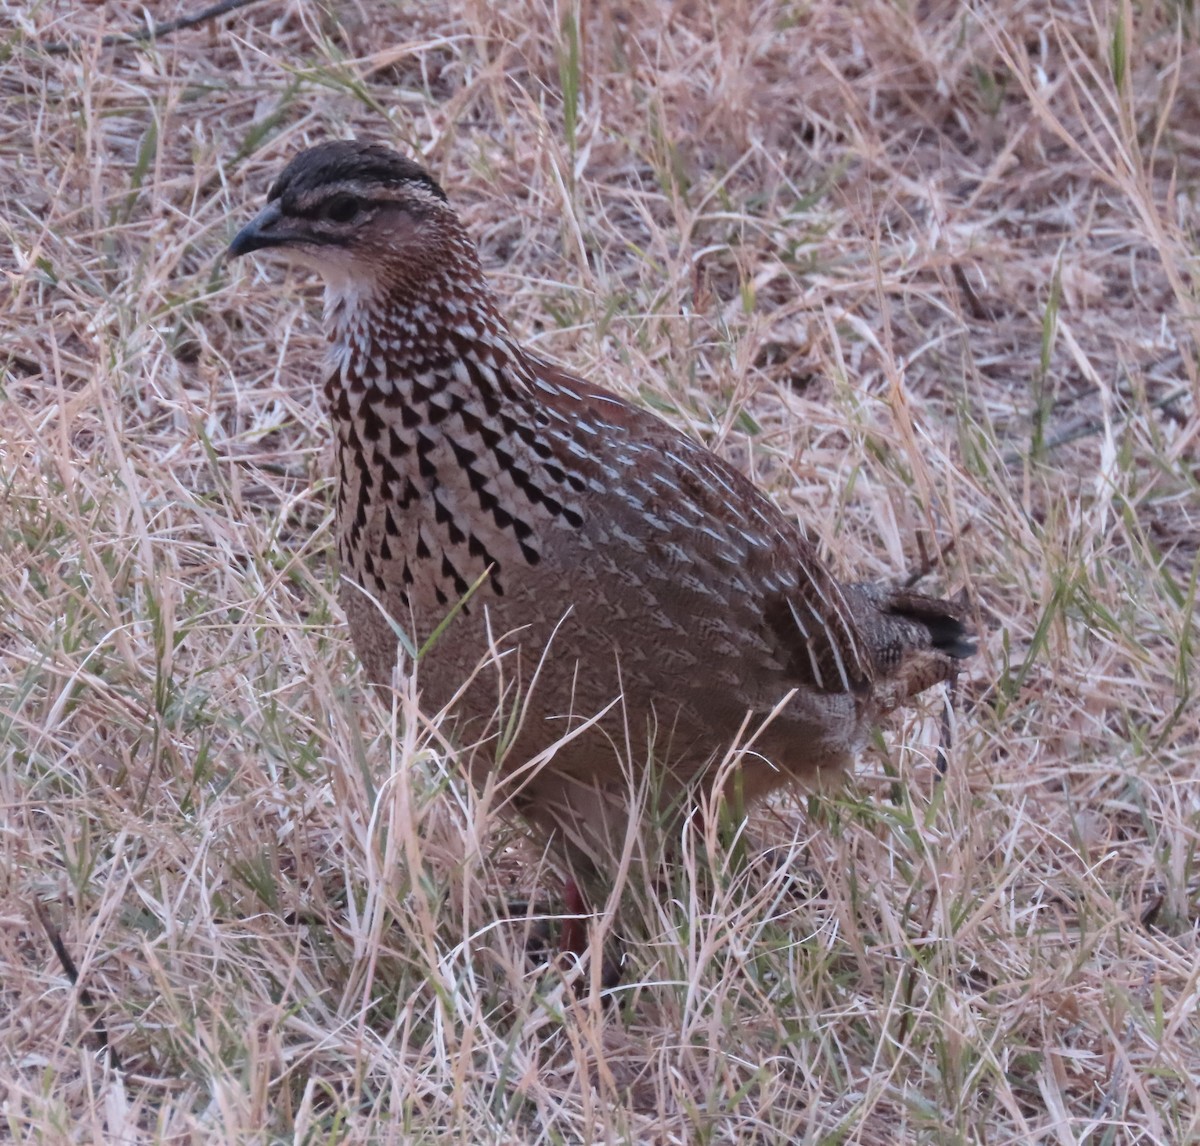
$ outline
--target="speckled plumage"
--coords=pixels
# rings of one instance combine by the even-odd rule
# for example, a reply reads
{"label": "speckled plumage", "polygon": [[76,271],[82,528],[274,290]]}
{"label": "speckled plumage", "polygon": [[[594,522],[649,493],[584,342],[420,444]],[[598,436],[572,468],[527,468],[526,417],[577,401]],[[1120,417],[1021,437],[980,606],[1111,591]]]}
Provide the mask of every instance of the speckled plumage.
{"label": "speckled plumage", "polygon": [[[483,277],[474,247],[438,185],[418,166],[381,147],[330,142],[297,156],[272,188],[267,207],[233,242],[232,254],[272,245],[323,272],[333,355],[325,387],[336,437],[338,554],[345,576],[344,605],[355,646],[371,680],[387,684],[397,659],[397,641],[386,612],[421,646],[462,598],[467,600],[416,669],[425,709],[435,711],[451,702],[461,744],[496,737],[519,703],[525,707],[500,767],[518,790],[514,804],[576,855],[596,855],[624,830],[623,810],[653,741],[667,799],[695,778],[711,779],[715,762],[739,734],[761,729],[742,765],[744,795],[752,799],[791,779],[848,766],[877,715],[949,676],[972,647],[956,606],[911,592],[836,582],[797,526],[735,469],[646,411],[568,374],[515,342]],[[600,712],[607,715],[534,770],[521,767]]]}

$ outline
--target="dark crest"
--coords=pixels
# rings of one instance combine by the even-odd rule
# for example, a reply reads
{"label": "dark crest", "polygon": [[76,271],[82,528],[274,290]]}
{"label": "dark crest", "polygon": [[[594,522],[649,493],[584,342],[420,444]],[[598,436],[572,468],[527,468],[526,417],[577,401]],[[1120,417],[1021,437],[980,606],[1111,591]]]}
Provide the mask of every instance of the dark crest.
{"label": "dark crest", "polygon": [[267,196],[269,200],[293,198],[318,189],[325,184],[355,180],[392,186],[415,184],[422,186],[444,201],[448,199],[440,186],[425,169],[411,160],[384,146],[356,141],[329,141],[313,147],[296,156],[278,177]]}

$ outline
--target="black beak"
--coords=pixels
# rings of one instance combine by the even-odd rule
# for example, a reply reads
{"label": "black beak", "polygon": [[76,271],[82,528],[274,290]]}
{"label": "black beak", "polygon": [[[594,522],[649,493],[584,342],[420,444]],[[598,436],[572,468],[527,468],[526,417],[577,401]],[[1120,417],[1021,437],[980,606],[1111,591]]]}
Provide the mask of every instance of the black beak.
{"label": "black beak", "polygon": [[239,231],[230,244],[226,253],[226,258],[234,258],[260,249],[284,245],[293,239],[280,225],[281,213],[280,203],[276,200],[272,200],[256,216]]}

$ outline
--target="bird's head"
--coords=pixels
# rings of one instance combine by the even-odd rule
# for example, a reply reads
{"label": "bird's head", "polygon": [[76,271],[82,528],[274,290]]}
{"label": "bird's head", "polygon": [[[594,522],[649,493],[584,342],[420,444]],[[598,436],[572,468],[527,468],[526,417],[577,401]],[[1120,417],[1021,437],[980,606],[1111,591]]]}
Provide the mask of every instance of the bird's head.
{"label": "bird's head", "polygon": [[383,146],[356,141],[329,141],[302,152],[289,163],[271,187],[266,206],[238,232],[228,248],[229,258],[267,248],[321,273],[331,291],[366,288],[429,273],[445,257],[441,249],[460,234],[455,215],[441,187],[420,165]]}

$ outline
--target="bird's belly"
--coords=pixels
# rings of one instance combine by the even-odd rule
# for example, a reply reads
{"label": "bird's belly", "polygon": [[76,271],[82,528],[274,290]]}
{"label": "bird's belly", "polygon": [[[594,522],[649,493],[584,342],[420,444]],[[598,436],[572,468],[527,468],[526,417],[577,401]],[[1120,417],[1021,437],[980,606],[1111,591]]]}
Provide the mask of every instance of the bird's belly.
{"label": "bird's belly", "polygon": [[[560,560],[545,558],[515,535],[486,529],[466,516],[449,518],[444,502],[422,497],[402,509],[395,500],[369,509],[355,530],[349,515],[340,522],[339,554],[344,574],[341,595],[355,647],[371,680],[389,684],[404,645],[421,651],[415,671],[426,709],[433,713],[453,701],[463,730],[493,725],[493,717],[523,705],[550,740],[609,706],[621,691],[611,635],[592,615],[583,624],[571,596],[571,579]],[[403,646],[395,629],[405,634]]]}
{"label": "bird's belly", "polygon": [[[457,539],[425,501],[388,527],[384,514],[370,515],[361,536],[373,553],[370,570],[343,536],[343,603],[356,650],[373,682],[390,684],[401,648],[395,629],[400,628],[420,654],[415,672],[423,707],[431,715],[452,704],[451,728],[459,745],[505,745],[514,767],[570,736],[555,754],[553,769],[585,778],[614,772],[624,762],[654,758],[687,777],[704,771],[742,731],[748,736],[789,692],[788,684],[749,637],[754,602],[730,598],[709,603],[691,598],[665,577],[662,586],[620,581],[611,554],[602,557],[569,533],[538,535],[539,561],[530,565],[518,546],[489,535],[486,558],[473,551],[467,530]],[[811,711],[812,698],[795,697],[759,744],[771,746],[771,761],[751,757],[748,766],[763,773],[758,787],[770,788],[794,775],[842,761],[860,737],[862,720],[852,697],[822,699],[820,711]],[[412,671],[412,661],[404,656],[401,671]]]}

